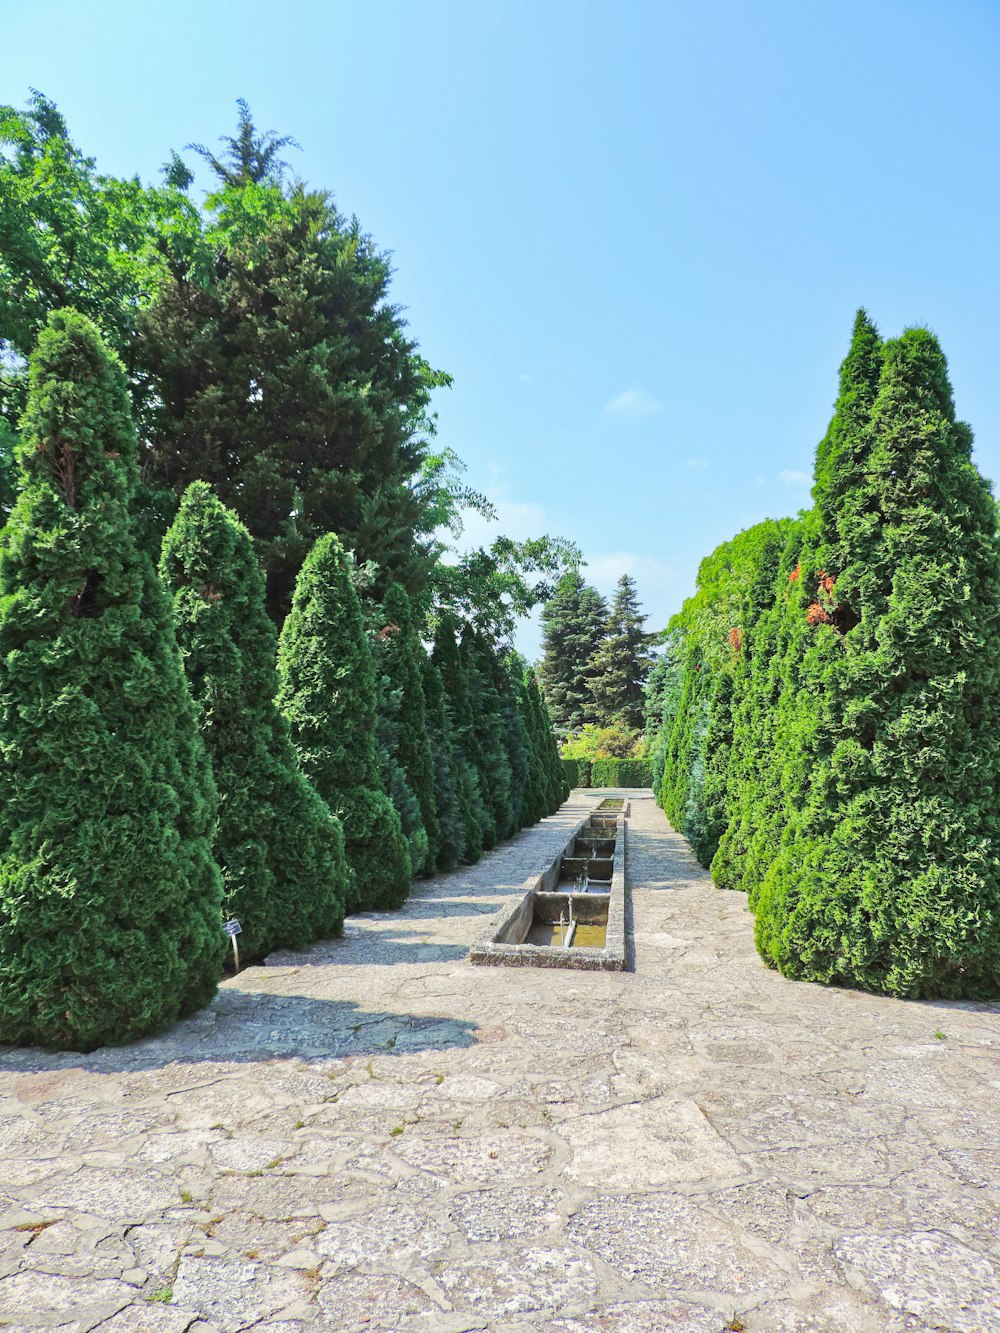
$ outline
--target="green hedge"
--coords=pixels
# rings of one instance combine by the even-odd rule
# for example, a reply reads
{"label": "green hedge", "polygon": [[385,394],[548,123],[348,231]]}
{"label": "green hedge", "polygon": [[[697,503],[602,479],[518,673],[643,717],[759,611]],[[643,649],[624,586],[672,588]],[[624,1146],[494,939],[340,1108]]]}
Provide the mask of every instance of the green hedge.
{"label": "green hedge", "polygon": [[640,788],[652,786],[652,766],[649,760],[601,758],[593,761],[591,766],[590,785],[596,788],[606,787],[619,788]]}
{"label": "green hedge", "polygon": [[589,787],[591,782],[591,762],[584,759],[575,759],[563,758],[561,762],[567,782],[571,789]]}

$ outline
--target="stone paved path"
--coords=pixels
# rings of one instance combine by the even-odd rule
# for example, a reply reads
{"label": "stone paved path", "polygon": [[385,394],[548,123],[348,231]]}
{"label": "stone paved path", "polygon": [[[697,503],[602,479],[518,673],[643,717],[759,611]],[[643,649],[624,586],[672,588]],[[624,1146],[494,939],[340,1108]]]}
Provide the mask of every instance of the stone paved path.
{"label": "stone paved path", "polygon": [[567,808],[470,870],[422,884],[402,913],[351,919],[346,939],[241,974],[206,1012],[160,1039],[86,1057],[0,1051],[0,1327],[135,1333],[389,1329],[417,1333],[557,1330],[562,1333],[900,1333],[904,1330],[1000,1331],[1000,1006],[908,1004],[784,981],[758,962],[742,897],[717,892],[650,799],[635,799],[628,840],[636,971],[612,974],[470,967],[465,950],[509,893],[558,848],[596,794],[577,793]]}

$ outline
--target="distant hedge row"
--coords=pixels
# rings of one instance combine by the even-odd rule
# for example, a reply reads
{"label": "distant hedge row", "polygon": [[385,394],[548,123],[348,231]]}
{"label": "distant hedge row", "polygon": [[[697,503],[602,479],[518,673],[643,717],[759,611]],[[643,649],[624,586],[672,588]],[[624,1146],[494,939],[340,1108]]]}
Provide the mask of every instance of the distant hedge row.
{"label": "distant hedge row", "polygon": [[701,564],[698,590],[671,624],[668,653],[654,674],[648,697],[654,732],[654,787],[673,824],[685,833],[720,887],[747,890],[762,958],[787,975],[903,996],[981,998],[1000,995],[1000,567],[994,497],[971,459],[972,431],[956,417],[944,356],[931,333],[915,328],[884,344],[864,312],[859,312],[831,424],[817,451],[812,510],[795,520],[762,523],[722,546]]}
{"label": "distant hedge row", "polygon": [[591,761],[564,758],[562,762],[567,781],[571,788],[593,787],[598,788],[643,788],[652,786],[653,772],[651,763],[646,760],[610,758],[602,758]]}

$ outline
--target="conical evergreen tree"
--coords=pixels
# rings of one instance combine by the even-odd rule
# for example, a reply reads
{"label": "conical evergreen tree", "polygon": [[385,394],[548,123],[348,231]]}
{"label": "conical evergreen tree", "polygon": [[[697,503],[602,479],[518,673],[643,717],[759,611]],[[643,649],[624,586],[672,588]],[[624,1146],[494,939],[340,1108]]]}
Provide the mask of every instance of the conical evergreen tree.
{"label": "conical evergreen tree", "polygon": [[532,772],[529,787],[530,799],[535,820],[556,812],[570,793],[566,782],[550,717],[534,671],[530,668],[524,673],[523,684],[525,703],[525,718],[531,743]]}
{"label": "conical evergreen tree", "polygon": [[500,698],[507,744],[508,759],[511,771],[511,794],[515,831],[526,825],[526,795],[529,781],[530,759],[530,742],[522,706],[523,694],[522,679],[526,664],[518,654],[510,652],[502,659],[493,657],[494,679]]}
{"label": "conical evergreen tree", "polygon": [[0,1040],[86,1050],[153,1032],[206,1004],[214,993],[224,957],[220,874],[211,852],[216,795],[171,625],[169,605],[149,560],[136,549],[128,510],[138,482],[137,447],[123,371],[86,318],[68,309],[51,315],[34,355],[18,453],[22,490],[0,544]]}
{"label": "conical evergreen tree", "polygon": [[790,522],[772,588],[755,626],[745,635],[741,652],[733,670],[732,739],[726,782],[726,825],[711,863],[712,876],[719,888],[753,891],[761,875],[776,854],[785,821],[785,806],[780,762],[775,751],[775,728],[780,702],[795,691],[794,681],[786,683],[786,672],[793,668],[786,660],[786,603],[797,576],[803,540],[803,523]]}
{"label": "conical evergreen tree", "polygon": [[277,633],[265,609],[264,582],[247,528],[214,495],[206,482],[190,485],[163,545],[159,575],[173,598],[174,624],[192,694],[200,708],[202,735],[211,758],[220,804],[214,851],[225,878],[224,911],[241,921],[240,957],[252,963],[276,948],[298,948],[339,932],[348,877],[342,828],[299,770],[287,724],[277,710]]}
{"label": "conical evergreen tree", "polygon": [[484,797],[480,770],[482,762],[477,739],[466,674],[458,649],[456,621],[449,613],[440,617],[435,634],[432,658],[439,673],[450,717],[453,744],[462,761],[460,799],[462,810],[466,863],[473,863],[479,859],[483,850],[495,846],[496,828],[492,813]]}
{"label": "conical evergreen tree", "polygon": [[586,584],[579,570],[571,570],[562,577],[553,596],[542,608],[543,658],[539,673],[541,682],[554,724],[560,733],[580,730],[585,724],[597,721],[590,689],[591,662],[603,639],[608,613],[607,605],[599,593]]}
{"label": "conical evergreen tree", "polygon": [[467,626],[461,640],[460,655],[468,686],[475,733],[482,793],[492,817],[496,841],[506,840],[515,832],[511,772],[505,723],[500,696],[494,678],[494,656],[485,641]]}
{"label": "conical evergreen tree", "polygon": [[[877,394],[882,365],[882,341],[865,311],[856,314],[849,351],[841,366],[837,400],[828,430],[817,449],[814,509],[805,514],[784,553],[772,610],[763,619],[751,651],[755,660],[748,683],[751,692],[743,712],[744,728],[736,748],[745,757],[747,783],[739,800],[740,817],[723,855],[712,867],[718,883],[747,889],[751,908],[756,907],[767,876],[790,840],[810,797],[812,770],[809,757],[820,716],[829,704],[826,688],[814,688],[829,666],[836,673],[843,652],[839,636],[816,636],[813,603],[817,593],[828,600],[827,567],[841,567],[842,557],[828,546],[836,532],[836,509],[842,497],[850,507],[867,485],[870,414]],[[866,527],[871,516],[858,515]],[[731,854],[739,847],[739,862]]]}
{"label": "conical evergreen tree", "polygon": [[818,702],[805,719],[798,715],[786,743],[786,790],[802,798],[757,901],[757,938],[763,957],[790,975],[909,996],[984,997],[1000,993],[1000,820],[994,795],[1000,775],[1000,580],[994,510],[988,487],[971,462],[971,431],[956,419],[944,357],[931,333],[917,328],[884,346],[877,394],[868,415],[860,402],[857,417],[819,453],[816,497],[821,526],[815,560],[802,560],[800,609],[812,639],[801,656],[800,693]]}
{"label": "conical evergreen tree", "polygon": [[650,646],[655,637],[644,630],[646,617],[640,613],[635,583],[627,574],[619,579],[611,611],[605,627],[605,636],[592,657],[589,665],[590,689],[596,721],[602,726],[620,722],[637,732],[643,725],[645,705],[644,684],[653,663]]}
{"label": "conical evergreen tree", "polygon": [[548,783],[548,771],[541,746],[540,709],[530,687],[535,680],[534,672],[525,665],[519,684],[518,696],[519,710],[523,719],[528,743],[528,769],[523,800],[523,826],[534,825],[548,813],[547,787]]}
{"label": "conical evergreen tree", "polygon": [[389,712],[394,729],[392,756],[400,766],[419,807],[419,818],[426,836],[426,858],[413,866],[415,874],[430,873],[436,864],[439,834],[434,791],[434,763],[428,729],[422,667],[426,654],[417,631],[408,594],[399,584],[393,584],[385,597],[379,619],[383,622],[376,636],[376,667],[387,678],[393,699]]}
{"label": "conical evergreen tree", "polygon": [[280,636],[278,707],[288,720],[303,770],[322,798],[343,823],[347,858],[353,873],[346,910],[386,910],[400,906],[409,892],[411,873],[409,852],[398,814],[381,787],[378,765],[376,685],[371,651],[343,548],[335,535],[329,533],[318,541],[305,561],[297,581],[291,609]]}
{"label": "conical evergreen tree", "polygon": [[462,803],[463,761],[455,749],[443,688],[438,670],[426,653],[421,661],[428,730],[434,764],[434,790],[436,819],[438,834],[435,867],[439,873],[454,870],[465,858],[465,832]]}

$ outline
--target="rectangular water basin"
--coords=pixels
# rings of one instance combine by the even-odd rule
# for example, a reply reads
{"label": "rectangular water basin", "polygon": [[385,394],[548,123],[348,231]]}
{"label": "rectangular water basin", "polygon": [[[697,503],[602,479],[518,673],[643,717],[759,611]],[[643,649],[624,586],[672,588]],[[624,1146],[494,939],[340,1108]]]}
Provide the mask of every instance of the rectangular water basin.
{"label": "rectangular water basin", "polygon": [[[541,872],[526,882],[522,893],[470,950],[470,962],[481,965],[563,967],[594,970],[623,970],[626,964],[624,877],[626,848],[624,815],[611,816],[610,827],[605,820],[597,830],[602,850],[613,848],[613,856],[572,856],[579,842],[588,842],[595,837],[595,825],[600,817],[592,813],[574,830],[563,853],[553,858]],[[587,891],[581,891],[580,879],[586,873]]]}

